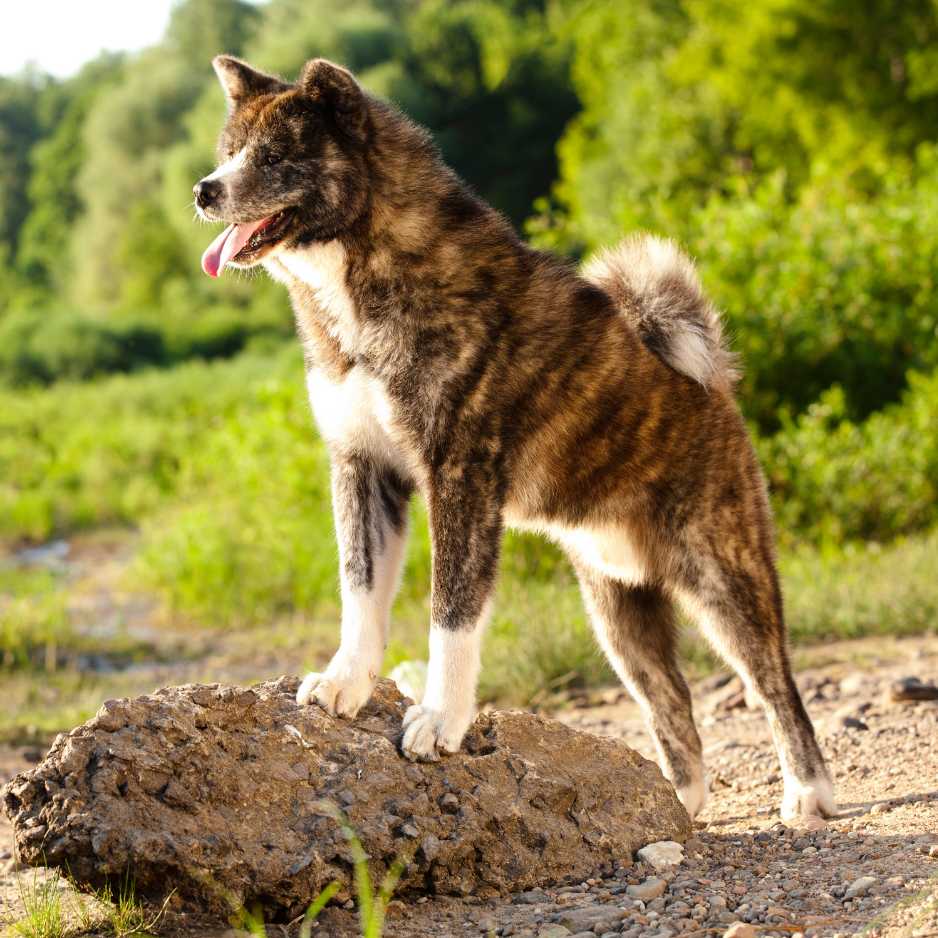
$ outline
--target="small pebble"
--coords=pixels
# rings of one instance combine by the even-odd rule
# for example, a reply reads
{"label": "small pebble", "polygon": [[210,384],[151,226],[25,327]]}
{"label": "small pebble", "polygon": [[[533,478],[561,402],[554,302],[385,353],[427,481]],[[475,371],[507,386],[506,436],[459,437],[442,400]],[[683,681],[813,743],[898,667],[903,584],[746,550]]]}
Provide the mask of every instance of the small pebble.
{"label": "small pebble", "polygon": [[847,888],[843,896],[847,900],[864,896],[869,892],[870,888],[877,883],[877,878],[873,876],[863,876],[853,881]]}
{"label": "small pebble", "polygon": [[537,933],[537,938],[563,938],[572,934],[570,930],[561,924],[554,923],[542,926]]}
{"label": "small pebble", "polygon": [[459,800],[457,796],[451,792],[447,792],[439,799],[439,803],[442,809],[448,813],[456,813],[459,808]]}
{"label": "small pebble", "polygon": [[628,886],[627,893],[631,898],[641,900],[647,902],[663,895],[667,888],[667,882],[663,879],[656,877],[649,877],[640,884]]}
{"label": "small pebble", "polygon": [[755,928],[751,925],[747,923],[737,921],[730,925],[723,933],[723,938],[755,938],[757,933]]}

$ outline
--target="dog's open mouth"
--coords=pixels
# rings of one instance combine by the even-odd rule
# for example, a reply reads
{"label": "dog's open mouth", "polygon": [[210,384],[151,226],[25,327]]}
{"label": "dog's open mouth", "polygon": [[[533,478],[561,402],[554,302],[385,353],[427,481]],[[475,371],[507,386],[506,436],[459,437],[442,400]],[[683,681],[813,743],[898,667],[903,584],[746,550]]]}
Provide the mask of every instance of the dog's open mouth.
{"label": "dog's open mouth", "polygon": [[219,276],[230,261],[236,264],[250,264],[256,261],[266,250],[282,239],[293,213],[291,209],[283,209],[275,214],[254,222],[231,224],[208,246],[202,257],[202,267],[205,273],[214,278]]}

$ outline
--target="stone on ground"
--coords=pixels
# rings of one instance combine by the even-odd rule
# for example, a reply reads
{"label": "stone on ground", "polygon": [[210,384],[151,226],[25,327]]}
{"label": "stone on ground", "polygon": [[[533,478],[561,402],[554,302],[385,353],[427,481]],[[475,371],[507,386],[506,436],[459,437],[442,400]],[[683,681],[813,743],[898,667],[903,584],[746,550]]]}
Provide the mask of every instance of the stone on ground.
{"label": "stone on ground", "polygon": [[853,881],[846,890],[844,897],[846,899],[852,899],[861,896],[865,896],[872,887],[876,885],[878,881],[875,876],[862,876]]}
{"label": "stone on ground", "polygon": [[684,849],[682,845],[673,841],[661,841],[645,846],[636,852],[639,859],[650,864],[658,872],[670,869],[680,864],[684,858]]}
{"label": "stone on ground", "polygon": [[924,683],[916,676],[908,676],[894,682],[889,689],[889,695],[893,701],[901,702],[910,701],[916,702],[938,700],[938,686],[930,683]]}
{"label": "stone on ground", "polygon": [[755,927],[747,923],[739,922],[735,922],[728,927],[723,934],[723,938],[755,938],[757,931]]}
{"label": "stone on ground", "polygon": [[2,789],[3,804],[13,823],[17,853],[28,864],[64,867],[79,881],[97,887],[132,874],[138,895],[158,902],[175,889],[177,908],[207,910],[225,917],[235,907],[260,902],[271,919],[297,915],[333,879],[350,882],[351,850],[330,806],[339,806],[362,841],[374,877],[380,879],[397,857],[410,857],[399,887],[400,894],[492,895],[579,880],[624,861],[650,841],[685,839],[692,833],[688,816],[658,768],[618,740],[593,736],[540,717],[518,712],[493,712],[479,716],[459,753],[435,763],[411,764],[397,750],[405,702],[391,682],[380,681],[372,701],[352,723],[294,703],[298,681],[285,678],[248,689],[211,684],[161,689],[148,697],[107,701],[93,719],[57,739],[45,759]]}
{"label": "stone on ground", "polygon": [[656,877],[649,877],[641,883],[627,886],[627,894],[630,898],[645,901],[650,901],[662,896],[667,888],[667,884],[666,880]]}

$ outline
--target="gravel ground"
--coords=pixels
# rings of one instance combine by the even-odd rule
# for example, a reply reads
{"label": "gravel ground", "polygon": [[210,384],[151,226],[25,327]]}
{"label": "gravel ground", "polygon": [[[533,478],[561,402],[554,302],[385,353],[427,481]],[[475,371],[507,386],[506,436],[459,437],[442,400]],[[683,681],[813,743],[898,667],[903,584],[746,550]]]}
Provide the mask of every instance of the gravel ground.
{"label": "gravel ground", "polygon": [[[749,709],[738,684],[723,677],[708,678],[693,689],[711,780],[711,796],[678,866],[659,870],[628,857],[601,876],[555,889],[522,893],[503,900],[432,899],[391,903],[386,933],[391,938],[419,938],[482,935],[552,938],[625,935],[631,938],[668,938],[679,935],[852,935],[862,931],[877,938],[938,936],[938,701],[895,702],[889,690],[902,677],[938,680],[938,638],[848,643],[825,649],[826,664],[800,672],[799,681],[835,776],[840,815],[819,831],[783,827],[777,813],[782,791],[778,768],[761,712]],[[650,758],[650,747],[635,706],[616,688],[578,702],[554,715],[577,728],[621,737]],[[10,840],[9,828],[0,827],[0,921],[16,916],[22,878],[2,849]],[[353,910],[328,909],[314,935],[355,935]],[[11,774],[37,753],[0,751],[0,778]],[[208,934],[197,922],[166,919],[161,934]],[[287,930],[271,927],[270,936]]]}

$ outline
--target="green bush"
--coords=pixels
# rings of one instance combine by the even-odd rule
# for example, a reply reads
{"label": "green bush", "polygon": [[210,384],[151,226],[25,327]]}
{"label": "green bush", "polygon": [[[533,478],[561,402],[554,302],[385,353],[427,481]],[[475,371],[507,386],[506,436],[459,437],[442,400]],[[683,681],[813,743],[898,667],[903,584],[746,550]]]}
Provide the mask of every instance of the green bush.
{"label": "green bush", "polygon": [[131,372],[147,367],[163,367],[195,358],[208,359],[233,357],[255,340],[280,341],[292,333],[292,321],[284,315],[257,315],[252,310],[217,304],[199,312],[176,308],[171,314],[159,312],[97,318],[44,309],[12,312],[0,318],[0,385],[16,386],[45,385],[60,381],[84,381],[113,373]]}
{"label": "green bush", "polygon": [[690,219],[686,238],[700,265],[705,284],[725,314],[734,345],[743,360],[744,376],[740,391],[745,410],[766,430],[777,426],[781,410],[802,411],[835,383],[843,388],[848,416],[861,418],[898,398],[910,369],[929,370],[938,366],[938,302],[935,291],[935,271],[938,266],[938,232],[930,221],[938,209],[938,150],[922,149],[915,177],[899,174],[889,178],[880,197],[870,199],[845,186],[833,183],[809,187],[793,205],[786,199],[783,175],[778,175],[753,191],[715,197]]}
{"label": "green bush", "polygon": [[[0,540],[41,540],[53,534],[115,523],[134,524],[174,495],[191,456],[229,412],[252,406],[245,389],[274,377],[290,374],[298,387],[302,386],[299,350],[291,346],[275,355],[244,355],[230,362],[185,364],[166,371],[148,371],[132,376],[114,376],[91,384],[60,383],[49,389],[0,392]],[[215,471],[223,476],[227,467],[218,464]]]}
{"label": "green bush", "polygon": [[[938,297],[934,273],[938,266],[938,233],[931,221],[938,209],[938,148],[922,145],[913,168],[889,168],[876,181],[876,192],[859,191],[850,179],[824,178],[807,185],[793,198],[783,170],[757,183],[737,177],[676,219],[653,219],[652,224],[662,234],[680,239],[697,262],[706,289],[723,312],[732,345],[742,361],[743,373],[739,394],[744,411],[766,433],[778,429],[783,412],[800,413],[835,383],[842,388],[847,416],[859,420],[899,398],[910,370],[930,370],[938,366]],[[628,229],[602,229],[607,242],[618,238]],[[550,227],[537,233],[548,244],[556,233]]]}
{"label": "green bush", "polygon": [[157,329],[137,323],[107,324],[81,317],[70,317],[62,314],[38,312],[12,314],[0,319],[0,380],[9,385],[47,384],[59,380],[85,380],[107,372],[133,370],[145,364],[165,364],[166,354],[163,339]]}
{"label": "green bush", "polygon": [[900,402],[858,423],[848,419],[844,393],[838,387],[821,396],[821,400],[796,419],[783,415],[783,430],[759,443],[762,461],[768,475],[778,524],[787,542],[799,539],[838,544],[854,540],[885,540],[938,523],[938,369],[930,375],[910,374],[909,388]]}

